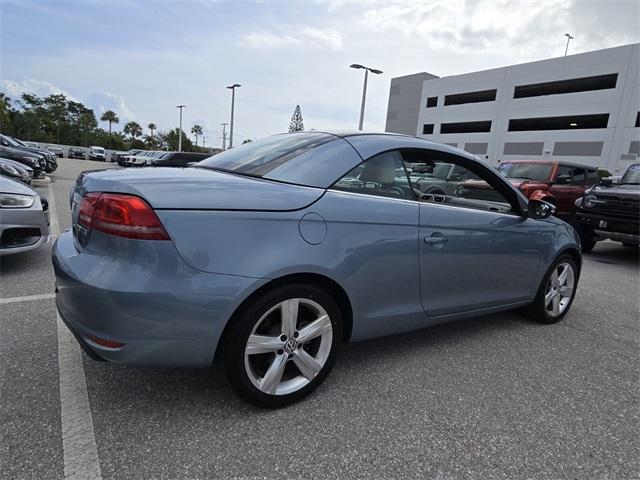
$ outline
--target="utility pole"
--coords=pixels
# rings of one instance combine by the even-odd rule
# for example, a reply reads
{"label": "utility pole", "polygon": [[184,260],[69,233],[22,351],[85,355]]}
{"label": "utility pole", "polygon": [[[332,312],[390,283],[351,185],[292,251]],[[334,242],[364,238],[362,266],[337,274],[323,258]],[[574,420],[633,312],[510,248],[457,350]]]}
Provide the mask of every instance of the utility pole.
{"label": "utility pole", "polygon": [[178,152],[182,152],[182,110],[187,106],[182,104],[175,107],[179,109],[179,129],[178,148]]}
{"label": "utility pole", "polygon": [[232,90],[231,113],[230,123],[229,142],[229,149],[233,148],[233,139],[234,117],[234,113],[235,93],[235,89],[242,86],[239,84],[234,84],[232,85],[227,87],[227,88]]}
{"label": "utility pole", "polygon": [[368,77],[369,72],[376,74],[380,74],[384,73],[380,70],[368,67],[358,64],[352,64],[349,68],[360,69],[365,69],[365,72],[363,88],[361,104],[361,108],[358,129],[362,131],[363,129],[363,125],[365,106],[366,96]]}
{"label": "utility pole", "polygon": [[223,126],[222,140],[222,150],[225,151],[226,149],[226,126],[229,124],[225,122],[220,124]]}
{"label": "utility pole", "polygon": [[566,38],[567,36],[567,41],[566,45],[565,52],[564,56],[567,56],[569,45],[570,40],[574,39],[576,37],[574,37],[568,33],[565,33]]}
{"label": "utility pole", "polygon": [[203,142],[202,146],[204,150],[205,147],[205,142],[207,137],[203,135],[202,138]]}

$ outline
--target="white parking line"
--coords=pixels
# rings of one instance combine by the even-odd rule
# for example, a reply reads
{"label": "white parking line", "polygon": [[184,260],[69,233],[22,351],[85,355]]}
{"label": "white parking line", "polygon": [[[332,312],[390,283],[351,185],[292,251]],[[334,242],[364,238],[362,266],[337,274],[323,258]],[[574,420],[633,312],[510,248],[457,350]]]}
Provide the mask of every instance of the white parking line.
{"label": "white parking line", "polygon": [[[62,434],[64,473],[64,479],[80,480],[89,479],[101,479],[101,472],[90,405],[88,396],[85,376],[80,348],[72,334],[57,314],[58,352]],[[60,235],[59,222],[53,189],[50,183],[48,189],[50,216],[50,228],[52,235]]]}
{"label": "white parking line", "polygon": [[4,304],[20,302],[39,300],[47,299],[51,299],[55,297],[55,294],[40,294],[36,295],[29,295],[17,297],[0,298],[0,304]]}

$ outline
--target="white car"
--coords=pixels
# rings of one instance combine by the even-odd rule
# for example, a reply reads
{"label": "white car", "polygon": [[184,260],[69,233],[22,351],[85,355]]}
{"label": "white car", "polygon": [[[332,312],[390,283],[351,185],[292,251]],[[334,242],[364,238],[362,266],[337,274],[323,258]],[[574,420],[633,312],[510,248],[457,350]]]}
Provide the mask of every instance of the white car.
{"label": "white car", "polygon": [[53,145],[47,145],[46,148],[47,150],[55,155],[61,159],[64,155],[63,149],[61,147]]}
{"label": "white car", "polygon": [[95,146],[91,146],[89,149],[89,160],[98,161],[106,161],[106,153],[104,148],[103,147]]}

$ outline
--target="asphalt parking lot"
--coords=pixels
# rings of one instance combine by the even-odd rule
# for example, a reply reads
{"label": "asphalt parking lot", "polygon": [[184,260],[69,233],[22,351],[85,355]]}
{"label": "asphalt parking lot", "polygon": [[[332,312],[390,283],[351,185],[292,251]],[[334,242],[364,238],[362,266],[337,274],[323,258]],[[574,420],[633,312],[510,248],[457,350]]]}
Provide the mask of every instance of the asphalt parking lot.
{"label": "asphalt parking lot", "polygon": [[[309,399],[280,411],[262,411],[245,404],[234,395],[220,371],[137,368],[95,362],[84,356],[60,359],[49,245],[29,253],[0,260],[0,375],[1,379],[0,478],[73,478],[70,462],[78,449],[60,417],[72,399],[60,395],[61,382],[70,368],[86,378],[89,420],[97,454],[95,474],[105,478],[419,478],[456,479],[572,478],[637,479],[640,471],[639,414],[639,251],[606,241],[584,256],[583,271],[573,308],[562,323],[550,326],[535,325],[515,313],[488,316],[347,346],[328,380]],[[96,162],[62,159],[50,182],[37,188],[52,197],[52,229],[70,227],[68,191],[80,171],[105,167]]]}

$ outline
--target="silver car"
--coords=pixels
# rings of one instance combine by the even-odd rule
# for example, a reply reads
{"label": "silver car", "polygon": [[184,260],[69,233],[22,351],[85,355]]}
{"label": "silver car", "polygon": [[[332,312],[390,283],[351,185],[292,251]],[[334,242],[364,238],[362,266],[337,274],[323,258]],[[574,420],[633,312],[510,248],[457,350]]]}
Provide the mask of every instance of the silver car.
{"label": "silver car", "polygon": [[48,214],[38,193],[27,185],[9,178],[0,176],[0,256],[19,253],[34,249],[49,241],[50,237],[48,225]]}

